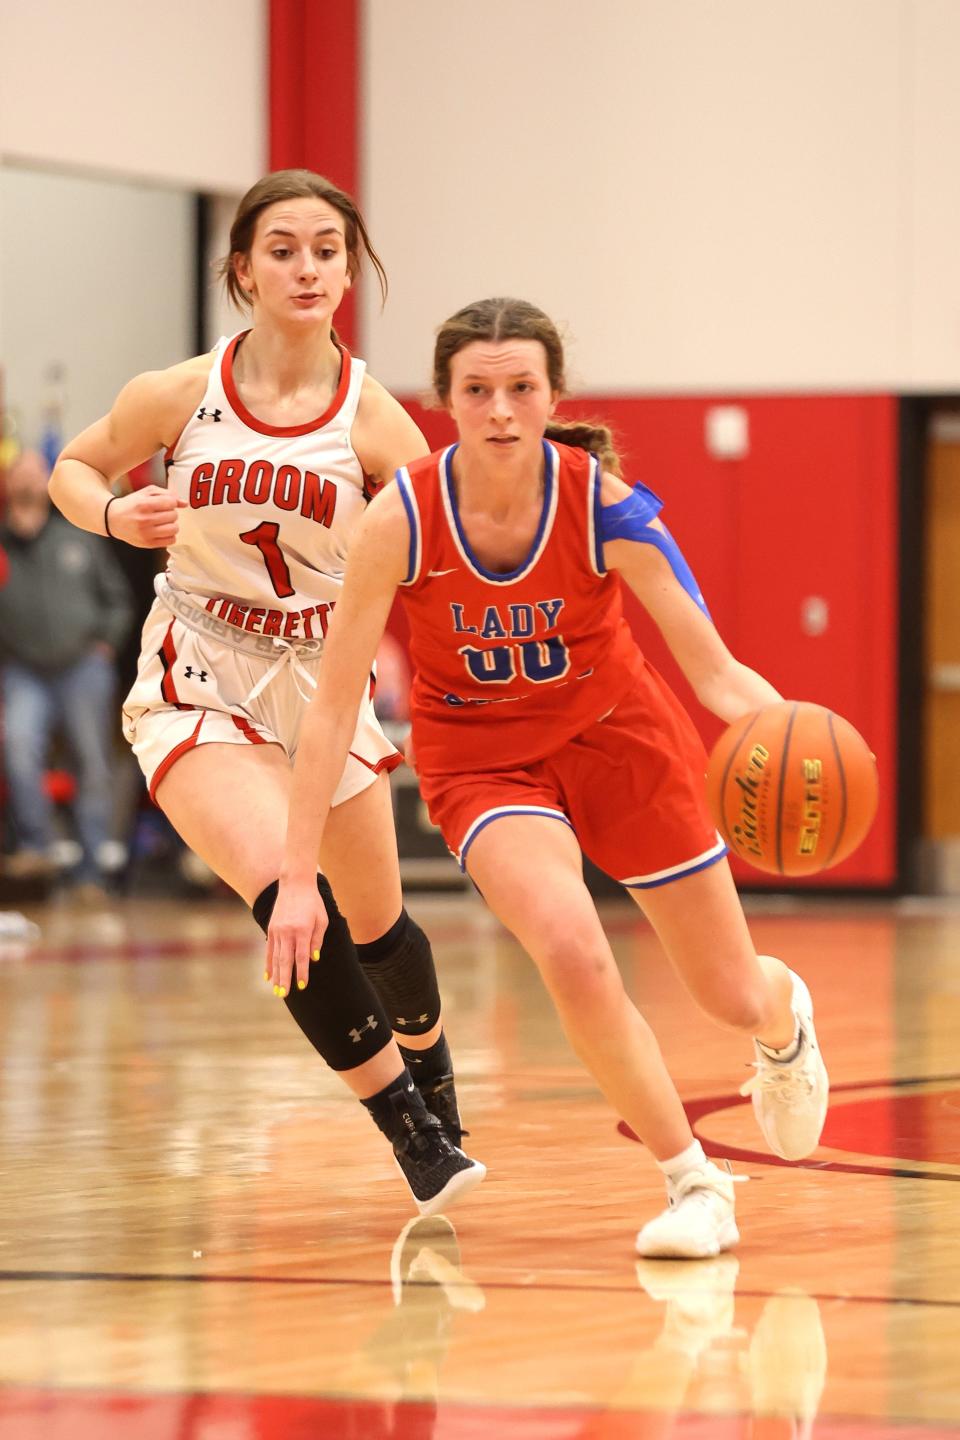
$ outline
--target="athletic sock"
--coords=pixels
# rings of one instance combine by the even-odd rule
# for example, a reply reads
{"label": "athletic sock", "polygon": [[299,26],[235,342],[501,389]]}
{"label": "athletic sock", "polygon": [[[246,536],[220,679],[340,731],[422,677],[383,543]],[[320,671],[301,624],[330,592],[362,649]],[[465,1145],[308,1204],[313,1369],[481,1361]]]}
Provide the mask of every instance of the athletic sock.
{"label": "athletic sock", "polygon": [[414,1049],[399,1042],[400,1053],[419,1087],[452,1074],[452,1059],[445,1035],[442,1030],[439,1039],[426,1049]]}
{"label": "athletic sock", "polygon": [[669,1189],[673,1187],[688,1171],[701,1168],[707,1164],[707,1158],[699,1140],[694,1139],[685,1149],[674,1156],[662,1161],[657,1160],[656,1164],[665,1177]]}

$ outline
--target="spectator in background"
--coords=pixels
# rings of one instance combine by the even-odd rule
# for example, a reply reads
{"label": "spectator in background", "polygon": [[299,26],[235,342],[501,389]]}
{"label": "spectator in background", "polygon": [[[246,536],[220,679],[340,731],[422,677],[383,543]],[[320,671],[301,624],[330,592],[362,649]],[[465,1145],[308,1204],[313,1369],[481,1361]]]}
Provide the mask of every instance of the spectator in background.
{"label": "spectator in background", "polygon": [[101,861],[110,833],[113,794],[111,749],[114,725],[115,655],[133,621],[130,590],[110,548],[101,538],[77,530],[51,508],[47,486],[49,467],[40,454],[25,450],[7,473],[7,502],[0,540],[10,570],[7,583],[0,593],[0,674],[4,707],[4,763],[15,849],[4,866],[11,877],[39,876],[51,870],[52,808],[43,779],[55,730],[67,740],[78,782],[74,817],[83,856],[73,877],[85,898],[95,898],[102,882]]}

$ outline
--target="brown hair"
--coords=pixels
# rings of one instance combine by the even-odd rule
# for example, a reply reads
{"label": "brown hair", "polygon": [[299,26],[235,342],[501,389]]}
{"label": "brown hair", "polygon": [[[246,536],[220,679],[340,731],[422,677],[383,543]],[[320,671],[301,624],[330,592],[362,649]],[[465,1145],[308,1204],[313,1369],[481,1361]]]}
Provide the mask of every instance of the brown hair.
{"label": "brown hair", "polygon": [[[443,404],[448,402],[451,380],[450,370],[453,356],[470,343],[483,340],[497,342],[512,339],[528,339],[540,342],[545,352],[548,380],[552,390],[563,396],[566,388],[564,347],[556,326],[542,310],[526,301],[504,297],[496,297],[472,303],[458,311],[438,328],[434,354],[433,385],[437,399]],[[544,437],[596,453],[603,469],[620,477],[622,471],[610,428],[601,421],[561,421],[550,419]]]}
{"label": "brown hair", "polygon": [[223,279],[229,299],[239,308],[249,307],[250,300],[239,284],[234,263],[235,255],[249,256],[260,214],[269,206],[280,201],[312,197],[326,201],[340,214],[344,221],[349,274],[354,280],[360,272],[363,253],[368,257],[378,276],[382,297],[386,299],[388,284],[385,269],[371,242],[364,220],[354,199],[323,176],[306,169],[285,169],[269,173],[256,182],[239,202],[230,233],[230,253],[218,263],[218,275]]}

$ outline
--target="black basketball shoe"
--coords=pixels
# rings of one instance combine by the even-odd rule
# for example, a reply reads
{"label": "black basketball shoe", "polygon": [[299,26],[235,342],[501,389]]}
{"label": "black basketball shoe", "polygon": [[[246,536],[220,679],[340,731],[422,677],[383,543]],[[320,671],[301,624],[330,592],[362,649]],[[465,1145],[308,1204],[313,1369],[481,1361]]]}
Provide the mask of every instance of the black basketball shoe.
{"label": "black basketball shoe", "polygon": [[428,1109],[439,1121],[447,1136],[455,1146],[460,1147],[462,1140],[469,1132],[463,1129],[459,1112],[453,1072],[448,1072],[431,1079],[417,1079],[421,1094]]}
{"label": "black basketball shoe", "polygon": [[404,1117],[406,1124],[403,1132],[393,1142],[394,1154],[421,1215],[436,1214],[478,1185],[486,1174],[485,1166],[469,1157],[453,1143],[437,1116],[431,1113],[417,1115],[409,1112]]}

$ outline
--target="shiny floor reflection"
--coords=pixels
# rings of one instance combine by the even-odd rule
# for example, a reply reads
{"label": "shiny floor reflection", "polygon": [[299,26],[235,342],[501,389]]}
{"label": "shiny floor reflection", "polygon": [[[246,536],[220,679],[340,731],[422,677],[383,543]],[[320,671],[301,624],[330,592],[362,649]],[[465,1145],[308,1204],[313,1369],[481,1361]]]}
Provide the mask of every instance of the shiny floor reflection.
{"label": "shiny floor reflection", "polygon": [[665,1437],[782,1440],[960,1436],[960,1239],[955,1217],[960,1176],[960,909],[904,904],[755,905],[750,924],[759,947],[782,955],[811,981],[835,1093],[822,1149],[801,1168],[778,1164],[763,1151],[748,1106],[734,1099],[748,1055],[739,1038],[718,1031],[694,1011],[632,910],[614,906],[607,915],[626,982],[657,1031],[706,1148],[734,1157],[743,1243],[735,1254],[697,1263],[635,1261],[632,1236],[662,1196],[644,1149],[627,1139],[570,1054],[530,964],[476,902],[460,898],[411,904],[435,942],[473,1150],[490,1165],[488,1181],[448,1217],[412,1221],[403,1187],[368,1120],[322,1069],[264,989],[257,936],[240,907],[123,904],[100,916],[47,912],[40,946],[0,952],[0,1437],[4,1440],[317,1440],[435,1440]]}

